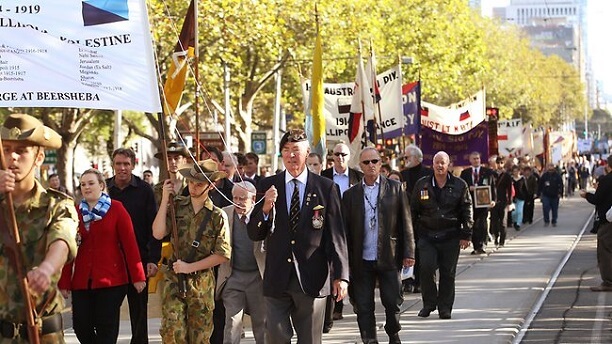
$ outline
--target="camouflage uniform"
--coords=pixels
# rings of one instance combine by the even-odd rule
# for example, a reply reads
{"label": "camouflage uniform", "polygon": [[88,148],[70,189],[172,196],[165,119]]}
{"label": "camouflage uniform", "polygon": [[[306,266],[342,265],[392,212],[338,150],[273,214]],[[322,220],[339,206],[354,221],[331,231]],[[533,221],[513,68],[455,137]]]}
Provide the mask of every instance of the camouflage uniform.
{"label": "camouflage uniform", "polygon": [[[166,180],[163,180],[154,185],[153,188],[156,203],[159,207],[160,201],[161,203],[163,185],[165,181]],[[183,181],[182,186],[180,190],[177,195],[185,196],[189,196],[188,189],[188,180],[184,178]]]}
{"label": "camouflage uniform", "polygon": [[[162,293],[162,319],[160,331],[163,343],[209,343],[213,328],[213,319],[215,283],[212,269],[201,271],[187,276],[188,286],[187,297],[183,300],[178,294],[176,274],[165,267],[163,270],[165,283]],[[199,240],[200,244],[196,251],[193,261],[199,261],[214,253],[230,259],[231,255],[231,248],[228,236],[228,222],[227,215],[221,209],[214,206],[211,200],[207,199],[203,208],[195,216],[190,197],[177,196],[174,201],[178,234],[178,242],[180,255],[184,260],[191,250],[191,245],[207,212],[212,210],[212,216]],[[168,220],[167,226],[168,230],[171,225]]]}
{"label": "camouflage uniform", "polygon": [[[22,249],[25,265],[23,271],[26,272],[37,266],[44,260],[48,248],[55,240],[63,240],[69,245],[69,261],[75,257],[77,248],[75,240],[78,223],[78,218],[72,198],[67,195],[55,190],[45,190],[40,183],[36,180],[35,192],[29,200],[15,209],[17,223],[23,244]],[[0,241],[0,318],[14,323],[25,323],[24,302],[16,274],[11,267],[2,243]],[[39,315],[43,317],[60,313],[65,306],[63,298],[57,287],[60,273],[56,272],[51,278],[51,285],[44,295],[35,299],[38,310],[50,296],[51,299]],[[41,336],[41,343],[64,343],[63,332],[58,332]],[[0,194],[0,205],[2,209],[2,217],[7,217],[5,195]],[[27,343],[26,340],[0,338],[0,344],[17,343]]]}

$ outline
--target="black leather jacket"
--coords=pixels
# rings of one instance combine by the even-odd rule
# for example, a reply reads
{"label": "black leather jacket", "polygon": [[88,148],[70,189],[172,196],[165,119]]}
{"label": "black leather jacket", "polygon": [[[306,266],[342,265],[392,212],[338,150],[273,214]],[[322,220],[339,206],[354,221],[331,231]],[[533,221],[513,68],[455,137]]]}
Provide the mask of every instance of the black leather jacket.
{"label": "black leather jacket", "polygon": [[456,177],[449,173],[447,181],[439,194],[441,199],[437,197],[432,184],[432,176],[423,177],[416,182],[411,198],[410,204],[414,229],[419,232],[419,237],[426,238],[436,241],[441,241],[452,238],[458,237],[463,240],[470,240],[472,231],[473,221],[473,215],[472,202],[467,184],[461,179]]}

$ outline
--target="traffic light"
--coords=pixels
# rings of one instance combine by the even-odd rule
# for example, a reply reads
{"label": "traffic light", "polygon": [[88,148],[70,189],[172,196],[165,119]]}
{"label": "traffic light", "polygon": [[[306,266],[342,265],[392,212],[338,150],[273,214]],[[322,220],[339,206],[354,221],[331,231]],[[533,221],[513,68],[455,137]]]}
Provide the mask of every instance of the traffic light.
{"label": "traffic light", "polygon": [[490,121],[491,120],[498,120],[499,118],[499,108],[491,107],[487,107],[486,110],[486,114]]}

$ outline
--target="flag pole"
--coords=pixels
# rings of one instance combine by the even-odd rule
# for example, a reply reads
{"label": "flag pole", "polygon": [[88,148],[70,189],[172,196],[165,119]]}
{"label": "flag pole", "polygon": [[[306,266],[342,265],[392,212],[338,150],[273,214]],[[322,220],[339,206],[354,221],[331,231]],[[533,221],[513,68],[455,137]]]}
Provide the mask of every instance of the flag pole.
{"label": "flag pole", "polygon": [[194,72],[195,84],[196,88],[194,105],[195,115],[195,139],[194,143],[196,156],[196,161],[200,161],[200,132],[199,99],[200,95],[199,72],[199,38],[198,34],[199,30],[198,17],[198,7],[199,0],[194,0],[194,68]]}
{"label": "flag pole", "polygon": [[[365,91],[364,85],[359,85],[359,92],[361,92],[360,98],[361,98],[362,117],[363,129],[363,134],[367,133],[366,111],[364,100],[365,99],[364,95]],[[361,60],[357,62],[359,67],[360,65],[358,64],[363,62],[361,61],[362,57],[362,47],[360,37],[358,40],[359,45],[358,48],[359,49],[358,54],[358,58]],[[364,74],[363,76],[362,74],[361,78],[365,78]],[[367,139],[366,142],[367,144]]]}
{"label": "flag pole", "polygon": [[[406,128],[406,120],[405,115],[402,115],[402,119],[401,124],[402,125],[401,130],[402,134],[401,139],[401,152],[403,153],[406,146],[405,137],[406,137],[405,132]],[[400,71],[400,77],[402,81],[401,86],[403,88],[402,67],[402,61],[400,53],[398,52],[397,56],[398,60],[398,64]],[[403,91],[402,89],[402,93],[403,95]]]}

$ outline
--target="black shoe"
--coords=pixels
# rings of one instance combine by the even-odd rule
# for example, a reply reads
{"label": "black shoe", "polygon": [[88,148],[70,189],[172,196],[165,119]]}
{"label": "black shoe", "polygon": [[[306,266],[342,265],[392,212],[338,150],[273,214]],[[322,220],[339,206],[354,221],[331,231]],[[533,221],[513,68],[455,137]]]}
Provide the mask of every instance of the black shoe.
{"label": "black shoe", "polygon": [[544,227],[548,227],[549,226],[549,222],[545,222],[544,225]]}
{"label": "black shoe", "polygon": [[514,225],[513,225],[515,230],[518,231],[520,231],[521,228],[519,224],[518,223],[514,223]]}
{"label": "black shoe", "polygon": [[335,320],[342,320],[343,318],[343,314],[340,312],[334,312],[332,317],[334,321]]}
{"label": "black shoe", "polygon": [[552,227],[557,227],[557,223],[552,223]]}
{"label": "black shoe", "polygon": [[331,330],[333,326],[333,323],[331,324],[324,325],[323,329],[323,333],[329,333]]}
{"label": "black shoe", "polygon": [[424,308],[420,310],[418,314],[418,317],[422,317],[424,318],[429,317],[432,310]]}
{"label": "black shoe", "polygon": [[487,254],[487,252],[483,249],[482,248],[477,250],[476,249],[477,254]]}
{"label": "black shoe", "polygon": [[442,319],[451,319],[451,312],[449,311],[440,311],[439,314],[439,318]]}
{"label": "black shoe", "polygon": [[413,293],[421,293],[421,289],[420,286],[416,285],[413,288]]}
{"label": "black shoe", "polygon": [[389,344],[401,344],[401,340],[399,334],[397,333],[393,334],[390,334],[389,337]]}
{"label": "black shoe", "polygon": [[478,254],[476,250],[475,250],[471,252],[471,255],[477,255]]}

